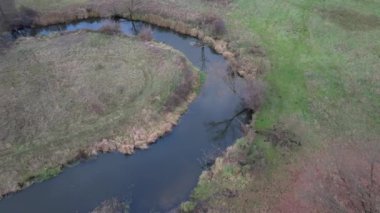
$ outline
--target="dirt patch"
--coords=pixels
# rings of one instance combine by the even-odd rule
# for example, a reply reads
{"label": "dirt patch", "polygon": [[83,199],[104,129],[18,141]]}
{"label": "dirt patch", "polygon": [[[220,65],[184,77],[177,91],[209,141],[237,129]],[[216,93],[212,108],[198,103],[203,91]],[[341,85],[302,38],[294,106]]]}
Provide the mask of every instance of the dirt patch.
{"label": "dirt patch", "polygon": [[333,9],[329,10],[325,9],[324,10],[320,10],[321,15],[329,20],[347,30],[354,31],[362,31],[379,29],[380,27],[380,17],[373,15],[362,14],[358,12],[353,10],[343,9],[337,8],[339,9]]}

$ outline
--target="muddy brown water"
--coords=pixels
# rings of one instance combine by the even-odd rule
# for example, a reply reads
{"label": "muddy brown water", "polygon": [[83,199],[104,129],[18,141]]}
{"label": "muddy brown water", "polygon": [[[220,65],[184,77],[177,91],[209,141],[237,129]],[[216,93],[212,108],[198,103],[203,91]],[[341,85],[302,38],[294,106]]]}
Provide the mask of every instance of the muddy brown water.
{"label": "muddy brown water", "polygon": [[[176,33],[167,29],[154,26],[141,22],[133,22],[123,19],[117,21],[126,35],[135,35],[144,27],[151,27],[154,40],[165,43],[182,52],[198,68],[207,73],[207,77],[197,98],[190,105],[188,110],[181,118],[178,124],[171,133],[160,139],[146,150],[141,150],[130,156],[114,153],[102,154],[92,159],[85,160],[64,169],[62,173],[54,178],[40,183],[36,183],[26,189],[8,196],[0,201],[0,213],[42,213],[61,212],[65,213],[76,212],[89,212],[105,200],[116,198],[128,202],[131,212],[166,212],[175,208],[183,201],[189,198],[191,192],[196,185],[205,164],[210,162],[228,146],[234,143],[236,139],[242,136],[241,123],[248,121],[245,114],[230,122],[226,122],[242,109],[241,99],[234,91],[244,84],[242,79],[229,77],[227,73],[228,64],[223,57],[215,53],[211,48],[201,45],[200,41],[194,38]],[[64,25],[57,25],[36,29],[26,29],[13,33],[14,37],[25,36],[48,35],[55,32],[66,31],[73,31],[83,29],[97,30],[111,20],[100,19],[96,20],[86,20]]]}

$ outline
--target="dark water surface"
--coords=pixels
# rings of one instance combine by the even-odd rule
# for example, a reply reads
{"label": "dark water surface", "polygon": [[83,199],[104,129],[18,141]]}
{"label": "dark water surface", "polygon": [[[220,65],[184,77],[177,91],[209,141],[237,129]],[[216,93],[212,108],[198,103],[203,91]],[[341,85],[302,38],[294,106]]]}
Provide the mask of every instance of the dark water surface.
{"label": "dark water surface", "polygon": [[[115,197],[130,202],[130,212],[165,212],[178,206],[180,202],[188,198],[192,190],[196,185],[203,168],[202,164],[208,156],[214,157],[218,150],[223,150],[242,135],[240,128],[241,122],[244,118],[235,119],[230,122],[226,122],[242,109],[240,98],[233,91],[236,85],[242,85],[242,79],[228,77],[226,61],[207,46],[198,45],[198,39],[178,34],[163,28],[151,26],[155,41],[163,42],[183,52],[190,61],[197,67],[207,72],[207,79],[198,97],[190,106],[187,112],[182,116],[178,126],[174,128],[172,132],[159,140],[147,150],[137,151],[134,155],[128,156],[117,153],[102,154],[93,159],[87,160],[66,169],[58,176],[45,182],[35,184],[24,190],[7,197],[0,201],[0,213],[28,213],[88,212],[105,200]],[[46,35],[59,31],[73,31],[81,29],[88,29],[97,30],[111,20],[86,20],[73,24],[52,26],[39,29],[33,29],[20,31],[13,36],[25,36]],[[150,25],[140,22],[132,22],[122,19],[118,21],[124,34],[134,35],[144,26]],[[215,122],[220,122],[217,126]]]}

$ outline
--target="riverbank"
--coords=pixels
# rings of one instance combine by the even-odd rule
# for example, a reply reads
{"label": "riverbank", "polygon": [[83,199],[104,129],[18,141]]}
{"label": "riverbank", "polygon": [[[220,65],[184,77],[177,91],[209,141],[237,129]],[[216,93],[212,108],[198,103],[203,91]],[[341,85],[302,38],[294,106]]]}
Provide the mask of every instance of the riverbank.
{"label": "riverbank", "polygon": [[[114,34],[110,35],[102,33],[85,31],[33,38],[20,38],[13,43],[1,57],[2,101],[2,123],[12,121],[2,129],[1,158],[1,195],[27,187],[32,183],[50,178],[60,172],[64,165],[104,152],[118,151],[127,154],[132,154],[135,149],[143,149],[171,130],[187,107],[196,96],[196,92],[200,86],[199,73],[181,53],[165,45]],[[128,51],[132,48],[133,52]]]}

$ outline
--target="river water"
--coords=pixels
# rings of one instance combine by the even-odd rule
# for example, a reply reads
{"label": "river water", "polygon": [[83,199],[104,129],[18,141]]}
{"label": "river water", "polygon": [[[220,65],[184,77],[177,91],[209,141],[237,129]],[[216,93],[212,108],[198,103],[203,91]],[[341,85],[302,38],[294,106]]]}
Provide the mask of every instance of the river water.
{"label": "river water", "polygon": [[[242,110],[241,100],[235,92],[244,83],[242,79],[229,77],[227,70],[228,65],[224,58],[208,47],[203,45],[195,38],[175,33],[167,29],[157,27],[141,22],[132,22],[124,19],[116,20],[120,25],[122,32],[130,36],[135,35],[144,27],[151,27],[154,40],[165,43],[182,52],[193,64],[207,74],[207,78],[197,98],[190,105],[188,110],[181,118],[178,125],[168,134],[160,139],[146,150],[141,150],[130,156],[117,153],[102,154],[92,159],[82,161],[66,168],[56,177],[44,182],[34,184],[26,189],[8,196],[0,201],[0,213],[11,213],[52,213],[89,212],[105,200],[116,198],[128,202],[130,206],[130,212],[166,212],[176,207],[183,201],[189,198],[191,192],[196,185],[205,163],[213,159],[238,138],[242,136],[241,125],[247,119],[245,115],[231,120],[234,115]],[[26,29],[13,34],[15,37],[24,36],[43,36],[62,31],[72,31],[84,29],[99,30],[104,24],[114,20],[99,19],[95,20],[87,20],[65,25],[57,25],[35,29]]]}

